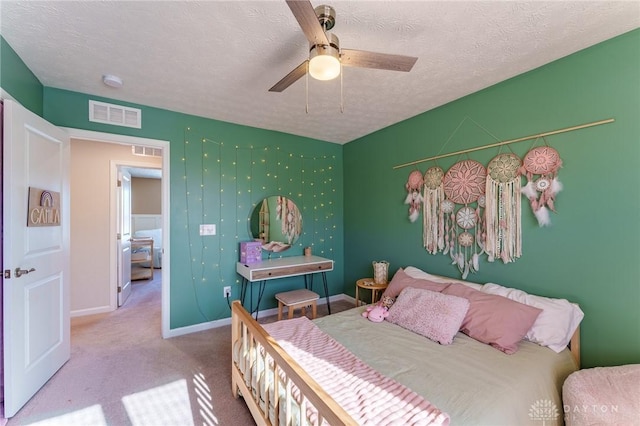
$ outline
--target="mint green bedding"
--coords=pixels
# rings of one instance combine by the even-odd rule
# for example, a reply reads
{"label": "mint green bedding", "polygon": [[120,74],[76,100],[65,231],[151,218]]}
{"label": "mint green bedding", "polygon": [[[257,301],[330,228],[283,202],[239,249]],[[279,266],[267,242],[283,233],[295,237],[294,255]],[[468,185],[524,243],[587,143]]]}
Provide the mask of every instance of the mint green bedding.
{"label": "mint green bedding", "polygon": [[526,425],[530,424],[563,425],[563,410],[561,398],[562,385],[566,377],[578,369],[568,349],[558,354],[548,348],[524,341],[520,342],[518,353],[507,355],[488,345],[479,342],[461,333],[456,334],[453,344],[444,346],[388,322],[374,323],[361,316],[364,306],[314,320],[318,327],[330,335],[373,368],[405,385],[451,416],[451,425]]}

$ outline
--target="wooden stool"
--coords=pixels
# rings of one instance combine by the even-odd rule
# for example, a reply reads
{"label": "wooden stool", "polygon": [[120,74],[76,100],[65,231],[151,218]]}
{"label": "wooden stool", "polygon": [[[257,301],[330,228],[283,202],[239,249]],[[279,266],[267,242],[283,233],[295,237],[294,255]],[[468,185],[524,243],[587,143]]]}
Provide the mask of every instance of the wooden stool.
{"label": "wooden stool", "polygon": [[312,291],[305,289],[298,289],[300,290],[295,290],[276,294],[275,297],[278,301],[278,320],[282,320],[283,306],[288,306],[288,319],[293,318],[294,310],[301,307],[302,315],[306,315],[306,306],[312,306],[312,319],[315,319],[317,314],[317,302],[319,295]]}

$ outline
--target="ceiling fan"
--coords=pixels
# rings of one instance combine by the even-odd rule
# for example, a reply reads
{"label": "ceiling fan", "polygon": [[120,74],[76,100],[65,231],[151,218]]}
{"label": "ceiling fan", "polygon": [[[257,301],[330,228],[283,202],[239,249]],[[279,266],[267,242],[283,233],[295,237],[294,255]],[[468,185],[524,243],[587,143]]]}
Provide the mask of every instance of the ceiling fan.
{"label": "ceiling fan", "polygon": [[307,73],[318,80],[330,80],[337,77],[341,71],[341,66],[347,66],[409,72],[418,58],[414,57],[340,48],[338,37],[328,31],[335,26],[335,10],[331,6],[323,5],[314,8],[308,0],[285,0],[299,24],[310,44],[309,59],[304,61],[268,90],[274,92],[281,92],[287,88]]}

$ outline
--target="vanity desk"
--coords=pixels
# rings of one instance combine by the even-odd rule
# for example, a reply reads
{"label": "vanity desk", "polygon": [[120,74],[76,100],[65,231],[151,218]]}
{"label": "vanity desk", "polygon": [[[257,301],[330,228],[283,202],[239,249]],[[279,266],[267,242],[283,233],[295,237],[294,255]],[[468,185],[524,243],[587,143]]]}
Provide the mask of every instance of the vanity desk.
{"label": "vanity desk", "polygon": [[241,299],[241,303],[244,305],[247,287],[251,287],[251,305],[253,297],[253,283],[259,283],[257,304],[255,309],[256,319],[258,314],[260,302],[266,286],[266,282],[270,280],[298,276],[304,276],[305,288],[313,291],[313,276],[318,273],[321,274],[323,283],[326,301],[329,314],[331,313],[326,275],[326,272],[333,270],[334,262],[335,261],[317,256],[294,256],[275,259],[264,260],[257,263],[246,264],[241,262],[237,262],[237,273],[242,276]]}

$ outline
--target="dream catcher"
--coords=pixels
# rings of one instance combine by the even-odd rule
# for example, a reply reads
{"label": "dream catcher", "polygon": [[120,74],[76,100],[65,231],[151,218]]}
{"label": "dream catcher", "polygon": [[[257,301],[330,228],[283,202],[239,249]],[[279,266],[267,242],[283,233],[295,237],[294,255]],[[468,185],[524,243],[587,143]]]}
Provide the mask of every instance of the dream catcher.
{"label": "dream catcher", "polygon": [[532,209],[540,226],[546,226],[550,224],[549,209],[555,212],[554,202],[556,194],[562,190],[562,186],[557,177],[557,173],[562,166],[562,162],[558,152],[547,145],[531,149],[525,156],[523,160],[523,164],[519,171],[526,176],[528,181],[521,191],[529,200]]}
{"label": "dream catcher", "polygon": [[301,219],[299,210],[292,200],[282,196],[278,196],[276,210],[276,219],[281,221],[281,231],[286,240],[286,244],[292,244],[295,239],[301,234]]}
{"label": "dream catcher", "polygon": [[521,256],[521,180],[519,171],[522,162],[514,153],[498,154],[487,166],[485,219],[486,233],[484,249],[488,256],[488,261],[493,262],[495,258],[500,258],[505,263],[513,262]]}
{"label": "dream catcher", "polygon": [[416,221],[420,213],[420,207],[423,200],[421,195],[423,183],[424,183],[422,173],[418,170],[413,170],[410,174],[407,182],[405,186],[408,192],[405,203],[410,205],[409,210],[409,219],[412,223]]}
{"label": "dream catcher", "polygon": [[283,198],[282,207],[282,232],[287,240],[287,244],[292,244],[295,239],[301,234],[301,225],[300,214],[297,207],[294,202],[290,199]]}
{"label": "dream catcher", "polygon": [[286,205],[286,200],[287,199],[282,196],[278,196],[277,198],[276,213],[276,219],[281,220],[282,220],[283,214],[283,209],[286,210],[285,203]]}
{"label": "dream catcher", "polygon": [[444,172],[441,167],[435,166],[430,168],[426,171],[424,176],[423,215],[423,245],[429,253],[435,254],[444,248],[444,213],[441,208],[444,198],[443,182]]}
{"label": "dream catcher", "polygon": [[[482,215],[480,210],[484,205],[485,200],[484,196],[486,177],[486,168],[480,163],[473,160],[464,160],[453,165],[446,173],[443,180],[443,186],[446,199],[442,205],[442,212],[448,215],[445,225],[445,253],[448,252],[462,274],[462,278],[465,280],[470,270],[476,272],[479,268],[479,256],[476,243],[482,244]],[[464,205],[454,214],[456,204]],[[478,202],[475,209],[468,204]]]}

